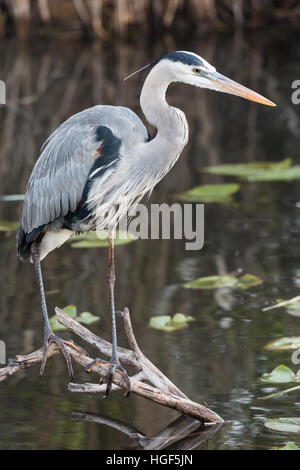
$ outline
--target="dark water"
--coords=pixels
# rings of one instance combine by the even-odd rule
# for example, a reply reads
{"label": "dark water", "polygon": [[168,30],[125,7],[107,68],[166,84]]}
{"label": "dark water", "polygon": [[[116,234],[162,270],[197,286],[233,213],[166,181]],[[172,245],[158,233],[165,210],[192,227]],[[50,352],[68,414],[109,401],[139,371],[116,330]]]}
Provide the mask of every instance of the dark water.
{"label": "dark water", "polygon": [[[287,299],[299,294],[300,277],[299,246],[299,183],[275,183],[243,184],[235,207],[222,204],[205,204],[205,246],[200,252],[186,251],[182,240],[144,240],[117,248],[117,308],[129,305],[137,338],[144,353],[193,400],[206,403],[225,419],[224,426],[206,443],[193,442],[197,449],[248,449],[279,446],[290,440],[300,444],[300,437],[267,430],[263,424],[268,417],[299,416],[300,402],[298,392],[262,402],[257,398],[278,388],[261,386],[256,378],[281,363],[291,367],[291,353],[266,352],[262,346],[276,337],[300,334],[300,321],[280,309],[262,313],[262,308],[281,298]],[[234,38],[226,34],[209,37],[176,39],[168,36],[149,45],[138,39],[139,45],[115,43],[106,46],[70,42],[58,43],[39,39],[26,45],[9,41],[1,46],[1,78],[7,82],[8,106],[1,107],[0,188],[2,194],[23,193],[41,144],[54,128],[71,114],[97,103],[127,105],[139,113],[138,98],[143,76],[139,75],[123,84],[122,77],[169,50],[194,50],[216,66],[219,71],[263,94],[277,103],[278,108],[268,108],[232,97],[174,84],[168,94],[169,102],[185,110],[190,126],[190,141],[178,163],[154,191],[151,202],[171,202],[174,194],[200,184],[235,180],[200,173],[201,167],[215,164],[268,160],[277,161],[289,157],[299,164],[299,108],[291,103],[291,82],[300,77],[299,39],[289,32],[273,32]],[[49,360],[44,378],[38,380],[38,366],[12,377],[0,387],[0,449],[115,449],[136,447],[137,442],[109,424],[79,421],[71,412],[96,414],[99,420],[106,418],[124,423],[148,437],[155,436],[178,417],[178,413],[133,396],[128,399],[114,393],[107,399],[68,392],[66,368],[62,357]],[[49,310],[72,303],[81,311],[90,311],[102,317],[92,330],[110,339],[110,320],[106,282],[106,253],[105,249],[75,250],[66,245],[49,256],[43,265]],[[6,343],[8,357],[40,347],[42,340],[42,323],[38,292],[32,267],[16,260],[14,234],[0,233],[0,336]],[[261,277],[264,283],[245,292],[226,290],[193,291],[182,288],[182,283],[200,276],[247,272]],[[171,333],[148,329],[151,316],[177,312],[193,315],[197,320],[187,329]],[[18,220],[22,203],[0,203],[0,220]],[[86,381],[86,376],[75,366],[76,382]],[[125,345],[124,336],[120,330],[120,344]],[[89,348],[91,356],[97,354]]]}

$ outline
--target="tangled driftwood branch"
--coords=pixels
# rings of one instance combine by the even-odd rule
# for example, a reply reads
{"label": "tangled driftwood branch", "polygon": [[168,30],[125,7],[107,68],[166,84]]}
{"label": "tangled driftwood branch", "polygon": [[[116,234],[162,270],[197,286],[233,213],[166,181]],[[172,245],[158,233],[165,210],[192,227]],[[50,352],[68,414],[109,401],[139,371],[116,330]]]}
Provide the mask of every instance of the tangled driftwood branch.
{"label": "tangled driftwood branch", "polygon": [[[176,410],[182,413],[205,423],[223,423],[222,418],[205,406],[192,401],[167,378],[140,350],[133,333],[129,312],[127,308],[121,313],[126,334],[131,349],[118,348],[119,358],[123,365],[135,367],[136,373],[130,379],[132,392],[149,400]],[[96,335],[67,315],[57,307],[56,311],[59,322],[79,336],[88,343],[98,349],[106,358],[111,356],[112,345]],[[25,368],[31,367],[42,360],[43,352],[42,348],[27,355],[18,355],[15,360],[10,360],[7,366],[0,369],[0,381]],[[70,383],[67,388],[73,392],[80,392],[97,393],[105,391],[105,385],[90,383],[78,384]],[[82,354],[73,348],[66,346],[73,360],[85,368],[94,360],[87,355]],[[102,378],[106,378],[110,367],[109,363],[104,360],[98,363],[92,370]],[[122,374],[116,373],[113,379],[112,391],[121,389],[126,390],[126,386]],[[50,344],[48,358],[60,352],[55,344]]]}

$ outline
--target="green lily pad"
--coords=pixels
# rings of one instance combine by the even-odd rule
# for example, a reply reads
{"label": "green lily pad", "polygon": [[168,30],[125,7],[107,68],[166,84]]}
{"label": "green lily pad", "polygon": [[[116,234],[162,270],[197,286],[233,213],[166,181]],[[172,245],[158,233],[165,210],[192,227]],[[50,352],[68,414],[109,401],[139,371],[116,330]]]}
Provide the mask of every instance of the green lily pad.
{"label": "green lily pad", "polygon": [[279,162],[254,162],[242,164],[228,164],[209,167],[204,168],[204,171],[208,173],[229,176],[235,176],[241,179],[254,182],[265,181],[290,181],[300,179],[300,165],[291,166],[292,160],[288,158]]}
{"label": "green lily pad", "polygon": [[[89,312],[83,312],[79,315],[77,315],[77,307],[73,305],[68,305],[62,309],[64,313],[75,320],[79,323],[84,324],[88,324],[88,325],[96,322],[100,320],[101,319],[97,316],[93,315]],[[65,326],[58,322],[58,318],[56,314],[54,316],[50,318],[50,325],[53,331],[66,330],[68,329]]]}
{"label": "green lily pad", "polygon": [[183,193],[175,195],[176,198],[182,201],[189,202],[194,202],[211,203],[215,202],[222,203],[231,203],[232,201],[231,196],[238,191],[240,187],[239,184],[233,183],[226,183],[224,184],[200,185],[189,190]]}
{"label": "green lily pad", "polygon": [[9,221],[1,220],[0,223],[0,231],[5,232],[10,232],[15,231],[17,230],[19,226],[19,222]]}
{"label": "green lily pad", "polygon": [[261,284],[263,282],[262,281],[258,276],[246,273],[242,277],[238,278],[238,283],[237,287],[241,289],[246,290],[251,287],[253,287]]}
{"label": "green lily pad", "polygon": [[172,321],[174,323],[176,323],[181,324],[185,322],[190,322],[195,320],[195,318],[191,316],[186,315],[181,313],[177,313],[173,316]]}
{"label": "green lily pad", "polygon": [[91,314],[90,312],[82,312],[77,318],[76,316],[76,321],[83,324],[89,325],[94,323],[98,321],[99,319],[99,317]]}
{"label": "green lily pad", "polygon": [[195,280],[188,282],[183,285],[185,288],[200,289],[213,289],[223,287],[236,287],[237,281],[237,280],[234,276],[230,275],[219,276],[217,275],[212,275],[214,276],[210,276],[199,278]]}
{"label": "green lily pad", "polygon": [[[100,233],[100,239],[98,236],[96,231],[93,231],[77,236],[77,240],[73,237],[70,239],[72,248],[91,248],[108,247],[108,238],[107,233],[103,232]],[[121,245],[130,243],[136,240],[131,235],[126,232],[116,231],[114,243],[116,245]]]}
{"label": "green lily pad", "polygon": [[282,447],[276,447],[271,450],[300,450],[300,448],[293,442],[289,442]]}
{"label": "green lily pad", "polygon": [[66,315],[67,315],[72,318],[76,318],[77,316],[77,307],[74,305],[70,305],[66,306],[62,309]]}
{"label": "green lily pad", "polygon": [[293,370],[288,367],[284,365],[278,365],[271,373],[265,374],[259,378],[259,381],[265,383],[269,383],[273,384],[277,383],[281,383],[300,382],[300,368],[297,374],[294,373]]}
{"label": "green lily pad", "polygon": [[0,196],[0,201],[6,202],[13,201],[21,201],[25,199],[25,194],[15,194],[13,195],[6,195]]}
{"label": "green lily pad", "polygon": [[286,170],[291,168],[292,160],[288,158],[284,160],[279,162],[253,162],[249,163],[229,164],[218,165],[216,166],[205,167],[204,170],[207,173],[218,175],[231,176],[235,176],[241,179],[248,179],[249,181],[253,181],[252,177],[253,178],[260,178],[267,177],[271,178],[270,174],[271,175],[279,174]]}
{"label": "green lily pad", "polygon": [[272,341],[266,345],[265,344],[264,349],[277,351],[284,350],[296,350],[300,348],[300,338],[299,336],[297,337],[283,337]]}
{"label": "green lily pad", "polygon": [[248,177],[248,181],[257,182],[264,181],[262,182],[275,181],[289,181],[296,180],[300,179],[300,165],[296,165],[289,168],[276,169],[276,170],[260,172]]}
{"label": "green lily pad", "polygon": [[262,281],[259,277],[251,274],[246,274],[239,278],[232,275],[228,275],[220,276],[217,275],[199,278],[195,280],[186,283],[182,286],[186,288],[199,289],[212,289],[224,287],[235,288],[241,289],[245,290],[253,286],[259,285]]}
{"label": "green lily pad", "polygon": [[291,433],[300,433],[300,418],[296,417],[297,418],[283,418],[271,419],[265,422],[264,425],[269,429],[271,429],[277,431]]}
{"label": "green lily pad", "polygon": [[187,327],[189,322],[194,321],[194,317],[185,315],[181,313],[177,313],[172,317],[167,315],[159,316],[155,316],[151,318],[149,323],[149,327],[167,332],[172,332]]}

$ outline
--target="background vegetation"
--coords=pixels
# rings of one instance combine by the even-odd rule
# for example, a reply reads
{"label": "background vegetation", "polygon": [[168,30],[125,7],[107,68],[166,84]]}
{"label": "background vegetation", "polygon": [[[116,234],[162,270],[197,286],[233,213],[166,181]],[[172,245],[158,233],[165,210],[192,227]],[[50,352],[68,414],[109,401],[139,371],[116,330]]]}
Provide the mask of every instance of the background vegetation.
{"label": "background vegetation", "polygon": [[258,29],[281,25],[298,28],[300,24],[300,6],[297,0],[157,0],[0,0],[0,33],[1,37],[15,33],[20,36],[24,36],[38,32],[42,34],[81,36],[88,35],[104,38],[113,35],[129,36],[138,32],[142,34],[164,30],[188,31],[195,30],[202,32],[209,30]]}

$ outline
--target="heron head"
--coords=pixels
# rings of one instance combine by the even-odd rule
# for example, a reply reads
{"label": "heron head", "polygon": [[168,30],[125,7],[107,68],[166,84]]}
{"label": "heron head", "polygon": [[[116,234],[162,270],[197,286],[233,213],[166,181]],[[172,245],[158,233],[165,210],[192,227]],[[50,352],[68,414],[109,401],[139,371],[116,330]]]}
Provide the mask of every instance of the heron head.
{"label": "heron head", "polygon": [[253,91],[217,72],[215,68],[204,59],[195,53],[184,51],[176,51],[166,55],[137,71],[136,73],[151,66],[155,66],[154,68],[159,70],[166,76],[170,82],[180,82],[199,87],[227,93],[242,97],[246,99],[270,106],[276,106],[273,102]]}

